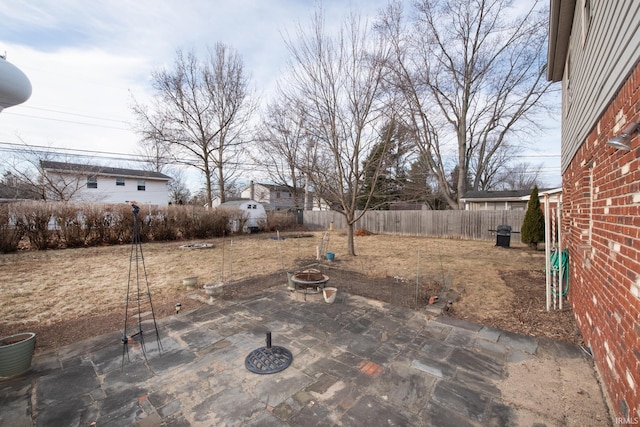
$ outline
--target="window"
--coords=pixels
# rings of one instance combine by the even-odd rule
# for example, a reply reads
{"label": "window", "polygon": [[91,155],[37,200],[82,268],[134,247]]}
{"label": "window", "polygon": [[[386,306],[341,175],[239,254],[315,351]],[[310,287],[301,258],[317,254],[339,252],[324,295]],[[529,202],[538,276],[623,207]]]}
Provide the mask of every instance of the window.
{"label": "window", "polygon": [[116,186],[125,186],[125,179],[123,178],[116,178]]}
{"label": "window", "polygon": [[140,191],[145,191],[146,189],[146,185],[144,180],[138,180],[137,186],[137,190]]}
{"label": "window", "polygon": [[93,176],[91,176],[87,178],[87,188],[96,189],[98,188],[97,177]]}

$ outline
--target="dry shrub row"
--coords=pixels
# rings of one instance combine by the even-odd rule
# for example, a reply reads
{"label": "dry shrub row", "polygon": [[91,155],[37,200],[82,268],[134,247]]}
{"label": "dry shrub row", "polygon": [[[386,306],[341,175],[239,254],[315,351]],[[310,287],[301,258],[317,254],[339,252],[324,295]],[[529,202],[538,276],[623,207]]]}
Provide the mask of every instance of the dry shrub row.
{"label": "dry shrub row", "polygon": [[[23,241],[31,249],[65,248],[128,243],[132,241],[134,218],[131,206],[124,204],[112,205],[100,204],[29,201],[23,202],[0,204],[0,253],[4,253],[17,251]],[[221,236],[230,233],[229,223],[233,220],[243,220],[241,211],[218,210],[189,205],[185,206],[141,206],[138,216],[138,228],[141,241],[166,241],[188,239],[202,239]],[[269,215],[274,219],[269,219],[260,225],[264,231],[291,224],[291,217]],[[292,221],[295,227],[295,216]]]}
{"label": "dry shrub row", "polygon": [[261,229],[264,231],[269,231],[273,232],[276,231],[291,230],[296,229],[298,225],[296,215],[292,213],[284,211],[271,211],[267,213],[267,218],[266,222],[260,224]]}

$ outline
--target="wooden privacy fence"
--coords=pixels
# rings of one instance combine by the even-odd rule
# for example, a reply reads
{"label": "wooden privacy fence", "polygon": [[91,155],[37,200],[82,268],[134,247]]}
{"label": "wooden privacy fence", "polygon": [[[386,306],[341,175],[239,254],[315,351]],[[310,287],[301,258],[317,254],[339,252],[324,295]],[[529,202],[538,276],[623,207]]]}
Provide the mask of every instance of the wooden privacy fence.
{"label": "wooden privacy fence", "polygon": [[[367,211],[361,219],[356,223],[355,228],[361,228],[374,233],[381,233],[405,235],[414,235],[475,240],[495,240],[495,233],[488,230],[495,230],[498,225],[504,224],[512,226],[512,232],[519,232],[525,216],[525,210],[498,211],[460,211],[449,210],[445,211]],[[310,229],[328,229],[332,221],[335,229],[346,228],[346,222],[344,216],[334,211],[304,211],[303,223]]]}

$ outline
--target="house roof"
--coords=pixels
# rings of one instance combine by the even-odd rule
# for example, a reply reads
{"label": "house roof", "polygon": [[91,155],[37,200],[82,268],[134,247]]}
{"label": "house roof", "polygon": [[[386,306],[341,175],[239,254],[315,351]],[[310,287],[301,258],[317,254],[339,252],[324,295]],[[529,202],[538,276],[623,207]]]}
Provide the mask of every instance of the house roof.
{"label": "house roof", "polygon": [[573,23],[576,0],[550,0],[549,23],[549,36],[547,66],[547,80],[554,82],[562,80],[568,51],[570,37]]}
{"label": "house roof", "polygon": [[260,203],[248,198],[239,198],[241,199],[236,199],[225,201],[226,202],[220,204],[218,207],[223,208],[233,208],[242,206],[244,203],[251,202],[256,204],[260,204]]}
{"label": "house roof", "polygon": [[[282,185],[271,184],[261,183],[254,183],[254,185],[257,185],[262,186],[272,191],[290,191],[291,189],[292,188]],[[248,189],[251,187],[251,183],[250,185],[245,188]]]}
{"label": "house roof", "polygon": [[81,164],[51,161],[41,161],[40,164],[44,170],[49,171],[72,173],[88,174],[106,176],[117,176],[137,178],[141,178],[170,181],[172,178],[159,172],[119,168]]}
{"label": "house roof", "polygon": [[500,200],[498,201],[516,200],[520,200],[524,197],[530,195],[531,191],[530,189],[528,190],[498,191],[469,191],[460,199],[467,201],[481,200],[483,201]]}
{"label": "house roof", "polygon": [[[525,201],[529,200],[532,190],[528,189],[526,190],[517,190],[495,191],[468,191],[460,200],[469,202],[480,201],[486,202],[491,201]],[[539,189],[539,194],[547,193],[550,194],[554,194],[561,191],[561,187],[560,189]]]}

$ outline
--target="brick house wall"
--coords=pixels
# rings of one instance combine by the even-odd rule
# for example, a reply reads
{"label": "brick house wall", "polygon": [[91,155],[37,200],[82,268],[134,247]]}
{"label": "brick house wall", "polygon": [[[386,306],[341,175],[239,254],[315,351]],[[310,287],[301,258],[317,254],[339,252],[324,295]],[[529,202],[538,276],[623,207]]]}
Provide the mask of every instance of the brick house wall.
{"label": "brick house wall", "polygon": [[588,134],[563,174],[563,241],[570,251],[570,285],[569,300],[586,343],[592,349],[597,368],[602,378],[617,417],[623,417],[631,424],[640,424],[640,134],[635,132],[630,143],[631,151],[617,150],[604,144],[611,138],[618,135],[627,124],[640,120],[640,66],[637,62],[635,67]]}

